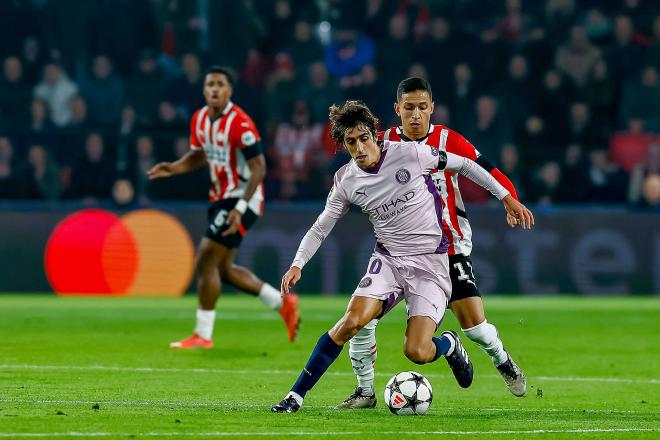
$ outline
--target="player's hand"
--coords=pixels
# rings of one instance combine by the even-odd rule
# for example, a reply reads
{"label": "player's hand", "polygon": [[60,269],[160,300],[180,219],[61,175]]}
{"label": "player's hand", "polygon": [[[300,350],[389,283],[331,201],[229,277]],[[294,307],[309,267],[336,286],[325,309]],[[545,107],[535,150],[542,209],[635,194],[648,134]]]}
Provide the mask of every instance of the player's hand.
{"label": "player's hand", "polygon": [[512,227],[519,225],[524,229],[530,229],[534,224],[534,217],[530,210],[523,205],[523,204],[516,200],[509,194],[502,201],[507,213],[507,223]]}
{"label": "player's hand", "polygon": [[222,236],[227,236],[232,235],[238,232],[240,225],[241,225],[242,215],[237,209],[233,209],[228,213],[227,219],[225,223],[229,226],[222,234]]}
{"label": "player's hand", "polygon": [[288,295],[290,291],[296,284],[300,280],[301,276],[301,269],[293,265],[284,275],[282,279],[281,286],[281,292],[282,296]]}
{"label": "player's hand", "polygon": [[151,180],[158,178],[169,177],[174,174],[172,167],[172,162],[160,162],[148,170],[147,173],[148,178]]}

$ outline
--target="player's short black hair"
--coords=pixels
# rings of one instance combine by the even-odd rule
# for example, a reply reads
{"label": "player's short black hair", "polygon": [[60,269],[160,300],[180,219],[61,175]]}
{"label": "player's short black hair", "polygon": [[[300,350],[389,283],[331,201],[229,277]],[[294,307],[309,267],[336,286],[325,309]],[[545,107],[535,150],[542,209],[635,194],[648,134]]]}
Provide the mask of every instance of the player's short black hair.
{"label": "player's short black hair", "polygon": [[409,93],[417,91],[426,91],[431,99],[433,99],[432,91],[430,83],[425,79],[417,77],[411,77],[405,79],[400,82],[397,88],[397,101],[399,101],[404,93]]}
{"label": "player's short black hair", "polygon": [[226,77],[230,85],[233,87],[235,83],[236,79],[236,75],[233,69],[229,67],[217,65],[213,65],[206,69],[204,73],[205,78],[208,74],[217,73],[224,74]]}
{"label": "player's short black hair", "polygon": [[347,100],[340,106],[332,105],[329,110],[329,117],[331,125],[330,129],[330,133],[338,146],[343,144],[346,131],[358,126],[362,126],[368,130],[374,138],[377,136],[377,128],[379,120],[363,102],[356,100]]}

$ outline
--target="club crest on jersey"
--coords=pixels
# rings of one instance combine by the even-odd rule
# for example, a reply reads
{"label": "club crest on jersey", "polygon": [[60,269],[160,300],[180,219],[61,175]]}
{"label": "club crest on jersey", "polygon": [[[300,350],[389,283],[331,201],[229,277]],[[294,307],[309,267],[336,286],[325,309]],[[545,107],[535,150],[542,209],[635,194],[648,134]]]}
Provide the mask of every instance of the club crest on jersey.
{"label": "club crest on jersey", "polygon": [[246,131],[242,134],[241,139],[242,143],[246,146],[250,146],[252,145],[256,142],[256,138],[255,134],[251,131]]}
{"label": "club crest on jersey", "polygon": [[402,168],[398,170],[397,171],[395,175],[396,181],[401,184],[405,184],[409,182],[411,175],[409,171],[403,168]]}
{"label": "club crest on jersey", "polygon": [[372,283],[372,279],[369,277],[364,277],[360,282],[358,286],[358,287],[363,288],[369,287]]}
{"label": "club crest on jersey", "polygon": [[431,149],[431,153],[433,156],[437,156],[439,155],[439,151],[438,148],[432,146],[430,147]]}

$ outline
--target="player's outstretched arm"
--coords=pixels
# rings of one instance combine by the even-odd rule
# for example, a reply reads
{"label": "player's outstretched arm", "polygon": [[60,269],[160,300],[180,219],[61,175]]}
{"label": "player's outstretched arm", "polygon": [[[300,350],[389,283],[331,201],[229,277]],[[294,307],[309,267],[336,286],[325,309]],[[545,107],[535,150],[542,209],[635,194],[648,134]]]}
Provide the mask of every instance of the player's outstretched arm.
{"label": "player's outstretched arm", "polygon": [[301,273],[302,269],[296,266],[292,266],[284,275],[282,279],[281,286],[281,293],[283,297],[289,294],[291,289],[297,284],[301,277]]}
{"label": "player's outstretched arm", "polygon": [[169,177],[174,175],[181,174],[197,170],[206,163],[206,156],[203,150],[191,150],[178,160],[175,162],[160,162],[147,171],[147,175],[150,180],[161,178]]}

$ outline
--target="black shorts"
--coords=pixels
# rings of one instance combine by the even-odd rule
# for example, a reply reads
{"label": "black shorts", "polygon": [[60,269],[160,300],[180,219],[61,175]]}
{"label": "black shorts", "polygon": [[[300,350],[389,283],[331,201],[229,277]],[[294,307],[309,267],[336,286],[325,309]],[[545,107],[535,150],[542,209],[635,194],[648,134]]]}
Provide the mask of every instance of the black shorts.
{"label": "black shorts", "polygon": [[450,276],[452,284],[452,290],[450,302],[471,297],[480,297],[473,271],[472,263],[470,257],[460,254],[456,254],[454,255],[449,255],[449,260]]}
{"label": "black shorts", "polygon": [[222,236],[222,234],[228,227],[225,222],[229,213],[240,199],[236,198],[229,198],[214,202],[208,207],[208,226],[204,236],[228,248],[236,248],[240,246],[241,242],[247,231],[255,222],[259,216],[252,211],[249,207],[242,216],[242,220],[238,232],[228,236]]}

